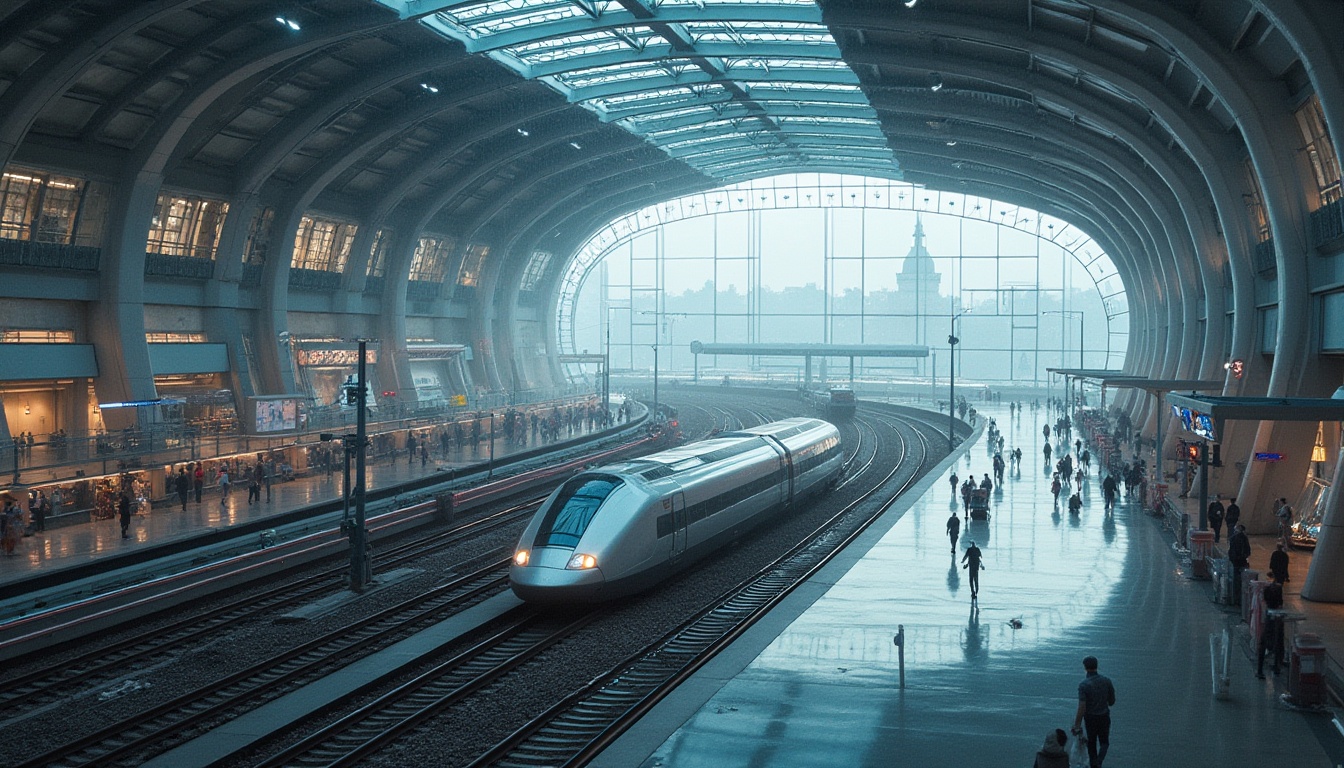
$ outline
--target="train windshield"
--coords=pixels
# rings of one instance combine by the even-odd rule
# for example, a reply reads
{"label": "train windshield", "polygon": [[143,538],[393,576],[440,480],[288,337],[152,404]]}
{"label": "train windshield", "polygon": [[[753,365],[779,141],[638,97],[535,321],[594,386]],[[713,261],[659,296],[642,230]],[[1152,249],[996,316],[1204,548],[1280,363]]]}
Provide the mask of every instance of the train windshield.
{"label": "train windshield", "polygon": [[539,528],[535,546],[576,547],[579,541],[597,510],[610,494],[624,482],[616,476],[601,474],[585,474],[567,481],[549,509]]}

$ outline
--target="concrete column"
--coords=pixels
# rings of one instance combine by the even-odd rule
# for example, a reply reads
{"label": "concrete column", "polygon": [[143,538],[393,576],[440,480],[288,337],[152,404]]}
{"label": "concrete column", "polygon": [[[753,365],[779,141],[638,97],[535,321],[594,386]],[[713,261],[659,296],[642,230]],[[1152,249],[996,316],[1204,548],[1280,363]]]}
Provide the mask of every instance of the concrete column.
{"label": "concrete column", "polygon": [[[156,395],[144,326],[144,265],[148,228],[163,179],[157,173],[140,173],[122,182],[119,205],[114,205],[109,213],[108,228],[100,261],[100,298],[90,306],[89,336],[95,347],[99,370],[95,386],[100,402],[153,399]],[[102,414],[107,429],[120,429],[136,425],[136,409],[115,409]]]}
{"label": "concrete column", "polygon": [[1338,451],[1333,472],[1334,486],[1329,490],[1321,528],[1306,581],[1301,592],[1303,598],[1319,602],[1344,602],[1344,519],[1344,491],[1337,485],[1344,477],[1344,451]]}

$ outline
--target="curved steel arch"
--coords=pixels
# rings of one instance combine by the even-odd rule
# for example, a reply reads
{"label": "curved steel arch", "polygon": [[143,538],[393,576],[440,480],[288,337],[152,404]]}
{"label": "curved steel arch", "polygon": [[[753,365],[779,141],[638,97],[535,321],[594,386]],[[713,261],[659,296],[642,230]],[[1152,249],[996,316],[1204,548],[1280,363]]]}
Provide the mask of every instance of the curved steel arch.
{"label": "curved steel arch", "polygon": [[[821,209],[858,208],[911,211],[976,220],[1025,232],[1056,244],[1080,265],[1093,283],[1107,315],[1107,358],[1114,354],[1110,340],[1117,335],[1129,336],[1128,327],[1122,335],[1112,328],[1116,319],[1129,313],[1128,296],[1115,265],[1096,240],[1067,221],[1014,204],[952,192],[922,189],[929,194],[920,196],[926,207],[915,205],[919,187],[874,177],[838,177],[835,184],[779,184],[780,177],[768,177],[741,185],[700,192],[645,207],[618,218],[594,234],[565,265],[559,283],[555,329],[561,354],[576,351],[574,316],[575,305],[589,274],[612,250],[645,233],[675,222],[732,212],[809,208]],[[823,202],[823,190],[841,188],[839,205],[832,199]],[[945,196],[954,196],[962,201],[948,201],[956,211],[948,213],[940,208]],[[940,204],[928,209],[927,202],[935,196]],[[847,190],[850,202],[844,203]],[[968,202],[976,203],[968,211]],[[768,190],[760,185],[769,182]]]}

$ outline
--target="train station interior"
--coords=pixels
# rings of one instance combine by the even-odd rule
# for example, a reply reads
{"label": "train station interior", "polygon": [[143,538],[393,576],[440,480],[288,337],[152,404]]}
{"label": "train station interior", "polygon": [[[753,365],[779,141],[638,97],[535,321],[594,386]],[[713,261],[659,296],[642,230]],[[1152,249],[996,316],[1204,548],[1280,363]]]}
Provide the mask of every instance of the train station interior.
{"label": "train station interior", "polygon": [[[96,636],[80,600],[139,606],[145,584],[276,546],[361,549],[351,586],[379,584],[384,543],[620,458],[804,414],[837,422],[850,456],[835,493],[857,493],[857,467],[920,461],[865,531],[667,694],[586,745],[578,762],[599,765],[1026,765],[1055,727],[1071,737],[1083,657],[1096,656],[1118,691],[1110,765],[1344,764],[1344,369],[1344,6],[1337,0],[895,0],[14,0],[0,6],[0,420],[0,541],[0,661],[37,668]],[[128,763],[262,765],[275,743],[247,728],[335,712],[309,681],[232,726],[117,758]],[[129,673],[50,700],[51,713],[117,690],[118,707],[161,694]],[[961,559],[973,537],[985,554],[984,594],[973,601]],[[10,706],[0,679],[0,733],[26,733],[28,712]],[[507,591],[470,610],[495,622],[519,607]],[[457,715],[423,732],[514,730]],[[367,764],[391,765],[429,747],[411,737]],[[485,765],[504,758],[463,746],[442,764]],[[353,698],[380,674],[372,660],[342,683]],[[0,764],[31,764],[59,741],[56,733]],[[992,480],[977,510],[952,477]],[[946,564],[948,514],[966,521]],[[472,631],[453,626],[428,645],[449,647]]]}

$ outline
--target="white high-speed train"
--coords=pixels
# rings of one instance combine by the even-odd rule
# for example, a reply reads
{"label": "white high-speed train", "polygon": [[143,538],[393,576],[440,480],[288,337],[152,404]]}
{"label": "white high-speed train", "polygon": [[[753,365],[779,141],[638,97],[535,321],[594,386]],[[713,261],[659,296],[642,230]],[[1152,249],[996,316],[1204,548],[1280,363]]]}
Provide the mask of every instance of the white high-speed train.
{"label": "white high-speed train", "polygon": [[584,471],[564,483],[546,500],[521,535],[510,571],[510,587],[521,599],[536,602],[600,601],[630,594],[649,587],[767,520],[770,513],[834,484],[844,463],[837,427],[820,419],[793,418],[726,434],[631,461]]}

